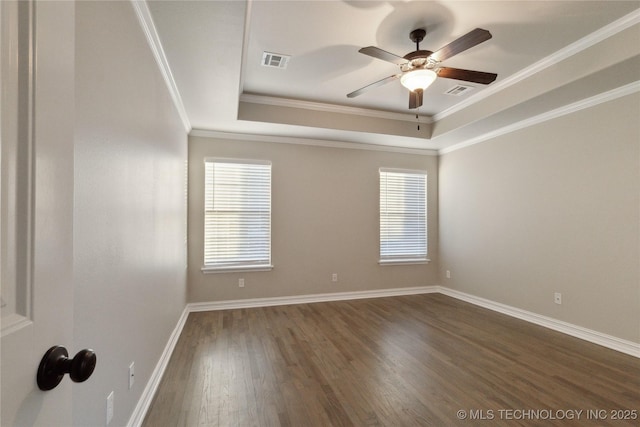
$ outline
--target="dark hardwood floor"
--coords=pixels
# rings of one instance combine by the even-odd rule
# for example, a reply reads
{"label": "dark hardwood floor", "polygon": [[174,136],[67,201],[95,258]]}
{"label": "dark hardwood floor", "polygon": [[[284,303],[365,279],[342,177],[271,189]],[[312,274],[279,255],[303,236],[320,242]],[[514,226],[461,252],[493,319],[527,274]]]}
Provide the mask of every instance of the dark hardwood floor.
{"label": "dark hardwood floor", "polygon": [[195,313],[191,313],[143,425],[148,426],[399,426],[640,426],[640,359],[543,328],[439,294],[422,295]]}

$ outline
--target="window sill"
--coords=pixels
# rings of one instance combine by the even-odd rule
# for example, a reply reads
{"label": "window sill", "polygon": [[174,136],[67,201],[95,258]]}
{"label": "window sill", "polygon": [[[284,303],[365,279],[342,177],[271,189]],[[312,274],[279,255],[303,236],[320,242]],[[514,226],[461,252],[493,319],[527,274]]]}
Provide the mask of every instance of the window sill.
{"label": "window sill", "polygon": [[430,261],[430,259],[422,258],[415,258],[410,259],[386,259],[378,261],[379,265],[383,266],[390,265],[405,265],[424,264],[428,264]]}
{"label": "window sill", "polygon": [[273,269],[273,265],[242,265],[219,267],[215,267],[205,266],[201,268],[202,274],[228,273],[243,272],[251,272],[270,271]]}

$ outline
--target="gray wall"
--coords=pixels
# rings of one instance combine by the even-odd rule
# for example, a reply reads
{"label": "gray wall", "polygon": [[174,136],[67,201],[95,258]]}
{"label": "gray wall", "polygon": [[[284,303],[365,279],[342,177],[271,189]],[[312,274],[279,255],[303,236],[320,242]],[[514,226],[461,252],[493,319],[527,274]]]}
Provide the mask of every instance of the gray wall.
{"label": "gray wall", "polygon": [[[115,399],[113,427],[126,424],[186,304],[186,181],[187,137],[133,10],[131,2],[76,2],[76,101],[74,241],[74,349],[93,348],[99,357],[96,370],[90,381],[73,387],[73,425],[105,425],[106,397],[113,390]],[[128,391],[128,366],[134,360],[136,365],[134,388]]]}
{"label": "gray wall", "polygon": [[[637,93],[444,155],[440,159],[440,276],[442,285],[477,296],[530,311],[634,342],[640,342],[640,185],[640,101]],[[562,292],[562,305],[553,304],[554,292]],[[445,270],[451,270],[451,279],[446,279]]]}
{"label": "gray wall", "polygon": [[[189,302],[198,302],[381,289],[433,285],[437,284],[437,156],[254,141],[228,140],[191,136],[189,142]],[[271,160],[272,164],[272,258],[274,270],[267,272],[203,274],[200,270],[203,263],[203,229],[204,157],[221,157]],[[426,170],[428,174],[428,228],[430,265],[379,266],[379,225],[378,171],[379,167],[388,167]],[[245,288],[238,288],[239,277],[245,278]],[[338,273],[338,283],[331,282],[331,273]]]}

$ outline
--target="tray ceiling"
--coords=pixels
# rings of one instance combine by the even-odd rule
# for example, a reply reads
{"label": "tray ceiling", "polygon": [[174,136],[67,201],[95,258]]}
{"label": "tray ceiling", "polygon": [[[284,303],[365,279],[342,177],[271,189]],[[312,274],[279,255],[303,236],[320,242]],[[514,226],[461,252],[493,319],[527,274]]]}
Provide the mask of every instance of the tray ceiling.
{"label": "tray ceiling", "polygon": [[[534,115],[639,81],[639,3],[628,1],[399,1],[324,1],[147,1],[149,17],[191,128],[201,131],[236,132],[269,136],[285,136],[439,150],[465,142],[481,122],[484,133],[525,114]],[[491,31],[493,38],[445,61],[442,65],[497,73],[497,81],[487,86],[440,78],[424,93],[424,105],[417,110],[408,110],[408,91],[396,81],[374,89],[351,100],[345,94],[399,71],[396,65],[357,53],[359,48],[372,45],[401,56],[416,49],[408,34],[415,28],[426,28],[427,34],[420,48],[434,51],[478,26]],[[264,51],[291,56],[285,68],[262,66]],[[459,83],[472,88],[459,96],[444,94]]]}

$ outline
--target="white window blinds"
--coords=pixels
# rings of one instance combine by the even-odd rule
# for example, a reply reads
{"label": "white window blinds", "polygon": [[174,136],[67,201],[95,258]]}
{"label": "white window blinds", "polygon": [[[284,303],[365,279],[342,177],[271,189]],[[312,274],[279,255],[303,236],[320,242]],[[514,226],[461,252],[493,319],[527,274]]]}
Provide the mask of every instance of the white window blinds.
{"label": "white window blinds", "polygon": [[379,173],[380,179],[380,262],[419,262],[427,260],[427,225],[426,216],[427,212],[426,195],[427,174],[423,172],[386,169],[380,169]]}
{"label": "white window blinds", "polygon": [[205,269],[257,269],[271,267],[271,164],[267,162],[239,161],[215,159],[205,159],[205,218],[204,259]]}

